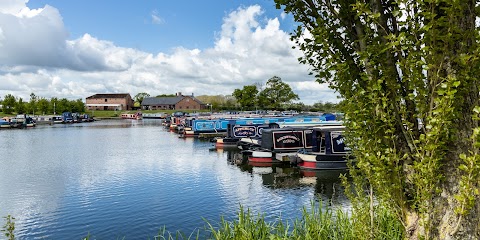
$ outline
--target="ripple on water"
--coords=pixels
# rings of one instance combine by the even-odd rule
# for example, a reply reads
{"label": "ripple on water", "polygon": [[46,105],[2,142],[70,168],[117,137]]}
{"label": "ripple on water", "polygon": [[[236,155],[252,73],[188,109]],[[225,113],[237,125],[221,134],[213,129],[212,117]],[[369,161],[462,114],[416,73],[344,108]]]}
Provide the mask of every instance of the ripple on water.
{"label": "ripple on water", "polygon": [[345,202],[341,194],[330,182],[316,179],[309,185],[301,184],[294,172],[287,169],[261,168],[233,165],[226,160],[236,154],[229,151],[210,151],[212,143],[195,139],[181,139],[153,121],[102,121],[77,125],[63,125],[43,126],[23,131],[0,131],[0,150],[5,157],[0,158],[0,207],[0,216],[15,215],[19,239],[80,239],[88,234],[97,239],[110,239],[114,238],[141,239],[152,238],[164,225],[171,233],[179,230],[187,234],[206,225],[204,219],[214,224],[220,222],[220,216],[235,220],[240,205],[252,210],[252,214],[265,214],[266,219],[274,221],[279,216],[290,218],[301,215],[301,207],[309,205],[317,193],[327,198],[333,198],[341,204]]}

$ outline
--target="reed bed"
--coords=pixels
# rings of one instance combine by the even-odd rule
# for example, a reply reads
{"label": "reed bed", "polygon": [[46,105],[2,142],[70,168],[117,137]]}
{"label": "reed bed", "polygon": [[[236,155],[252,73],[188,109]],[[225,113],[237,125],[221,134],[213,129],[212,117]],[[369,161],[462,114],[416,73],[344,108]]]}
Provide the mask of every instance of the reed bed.
{"label": "reed bed", "polygon": [[[281,219],[271,222],[267,222],[262,214],[253,215],[250,209],[245,210],[241,205],[237,220],[227,221],[222,216],[218,225],[213,225],[207,221],[204,229],[197,230],[189,234],[185,234],[179,231],[172,233],[163,228],[159,232],[153,239],[158,240],[182,240],[186,239],[191,240],[195,239],[230,240],[318,240],[326,239],[331,240],[383,239],[394,240],[404,239],[404,229],[397,217],[386,208],[381,206],[376,206],[374,212],[374,226],[370,227],[360,220],[362,216],[356,216],[356,212],[347,212],[341,209],[335,209],[329,206],[323,208],[322,204],[312,204],[310,209],[303,207],[302,218],[291,221],[285,221]],[[11,240],[15,239],[14,230],[14,222],[12,217],[8,216],[2,230],[4,236]],[[90,234],[83,239],[85,240],[94,239]],[[367,232],[372,234],[364,234]]]}
{"label": "reed bed", "polygon": [[[330,207],[323,207],[320,203],[315,207],[313,203],[311,209],[303,208],[302,218],[291,221],[286,221],[279,219],[273,222],[267,222],[263,215],[254,215],[250,209],[245,210],[241,207],[236,220],[228,221],[222,217],[218,225],[214,225],[207,221],[207,225],[205,229],[186,235],[178,232],[172,234],[163,229],[160,234],[155,237],[155,239],[169,240],[190,239],[239,240],[318,240],[324,239],[333,240],[380,239],[396,240],[394,239],[404,239],[404,229],[397,217],[385,208],[379,205],[375,209],[374,224],[373,228],[367,226],[361,221],[356,221],[355,217],[355,213],[348,213],[343,210]],[[363,234],[369,232],[374,234]]]}

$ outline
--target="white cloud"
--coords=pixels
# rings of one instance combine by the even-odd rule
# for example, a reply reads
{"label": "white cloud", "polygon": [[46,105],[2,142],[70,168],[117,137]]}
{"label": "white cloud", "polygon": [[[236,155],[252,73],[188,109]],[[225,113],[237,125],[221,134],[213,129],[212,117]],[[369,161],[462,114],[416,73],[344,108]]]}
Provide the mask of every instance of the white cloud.
{"label": "white cloud", "polygon": [[151,22],[154,24],[163,24],[165,22],[163,18],[162,18],[158,15],[158,11],[157,10],[153,10],[151,14]]}
{"label": "white cloud", "polygon": [[[112,42],[98,39],[88,34],[70,41],[61,16],[57,9],[48,5],[43,8],[33,10],[26,8],[25,1],[8,0],[8,4],[2,0],[0,9],[7,5],[9,10],[0,11],[0,98],[9,93],[25,98],[32,92],[39,96],[48,97],[65,97],[71,99],[84,98],[96,93],[119,92],[128,92],[134,95],[139,92],[147,92],[152,95],[179,92],[198,95],[231,94],[235,88],[240,88],[247,84],[264,83],[273,76],[279,76],[298,94],[303,102],[310,104],[319,101],[338,101],[331,90],[315,82],[312,76],[308,75],[308,66],[299,64],[297,60],[303,53],[291,48],[293,43],[289,39],[289,34],[281,30],[279,19],[269,19],[262,24],[257,21],[264,13],[258,5],[238,9],[226,16],[212,48],[204,49],[187,49],[180,46],[172,50],[171,54],[161,53],[148,53],[134,49],[117,46]],[[154,10],[151,17],[158,16]]]}
{"label": "white cloud", "polygon": [[26,7],[26,2],[27,4],[28,0],[4,0],[0,1],[0,13],[14,14],[18,14],[22,9]]}

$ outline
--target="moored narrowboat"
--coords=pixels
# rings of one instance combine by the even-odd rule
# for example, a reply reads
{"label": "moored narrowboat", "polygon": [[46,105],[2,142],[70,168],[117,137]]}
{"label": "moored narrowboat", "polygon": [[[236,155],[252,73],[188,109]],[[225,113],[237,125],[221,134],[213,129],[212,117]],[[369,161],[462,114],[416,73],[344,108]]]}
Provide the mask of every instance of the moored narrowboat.
{"label": "moored narrowboat", "polygon": [[313,146],[311,151],[301,151],[297,153],[298,162],[298,166],[303,169],[347,169],[349,159],[353,159],[350,153],[350,148],[346,146],[343,135],[345,127],[343,126],[324,126],[313,128],[312,139]]}
{"label": "moored narrowboat", "polygon": [[137,113],[129,114],[131,113],[127,113],[121,114],[120,118],[121,117],[123,119],[134,119],[139,120],[143,119],[142,114],[141,112],[135,112]]}

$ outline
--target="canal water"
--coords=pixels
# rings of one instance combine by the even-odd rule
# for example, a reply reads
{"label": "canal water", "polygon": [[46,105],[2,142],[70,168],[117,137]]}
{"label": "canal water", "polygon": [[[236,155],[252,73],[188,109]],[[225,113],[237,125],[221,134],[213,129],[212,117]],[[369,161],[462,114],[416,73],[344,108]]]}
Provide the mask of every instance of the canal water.
{"label": "canal water", "polygon": [[[18,239],[80,239],[88,235],[95,239],[151,239],[163,228],[174,234],[177,230],[187,235],[206,226],[208,222],[216,227],[222,215],[227,220],[236,219],[240,205],[256,214],[263,214],[268,221],[274,221],[280,217],[286,221],[301,217],[302,207],[309,208],[312,202],[320,198],[339,207],[347,207],[348,203],[338,180],[339,171],[315,172],[304,172],[294,168],[282,166],[254,166],[238,163],[242,156],[234,149],[216,149],[211,142],[191,138],[183,139],[163,127],[160,120],[103,120],[98,122],[61,125],[43,125],[30,129],[16,129],[0,130],[0,216],[12,215],[15,219],[15,232]],[[5,225],[2,217],[0,226]]]}

